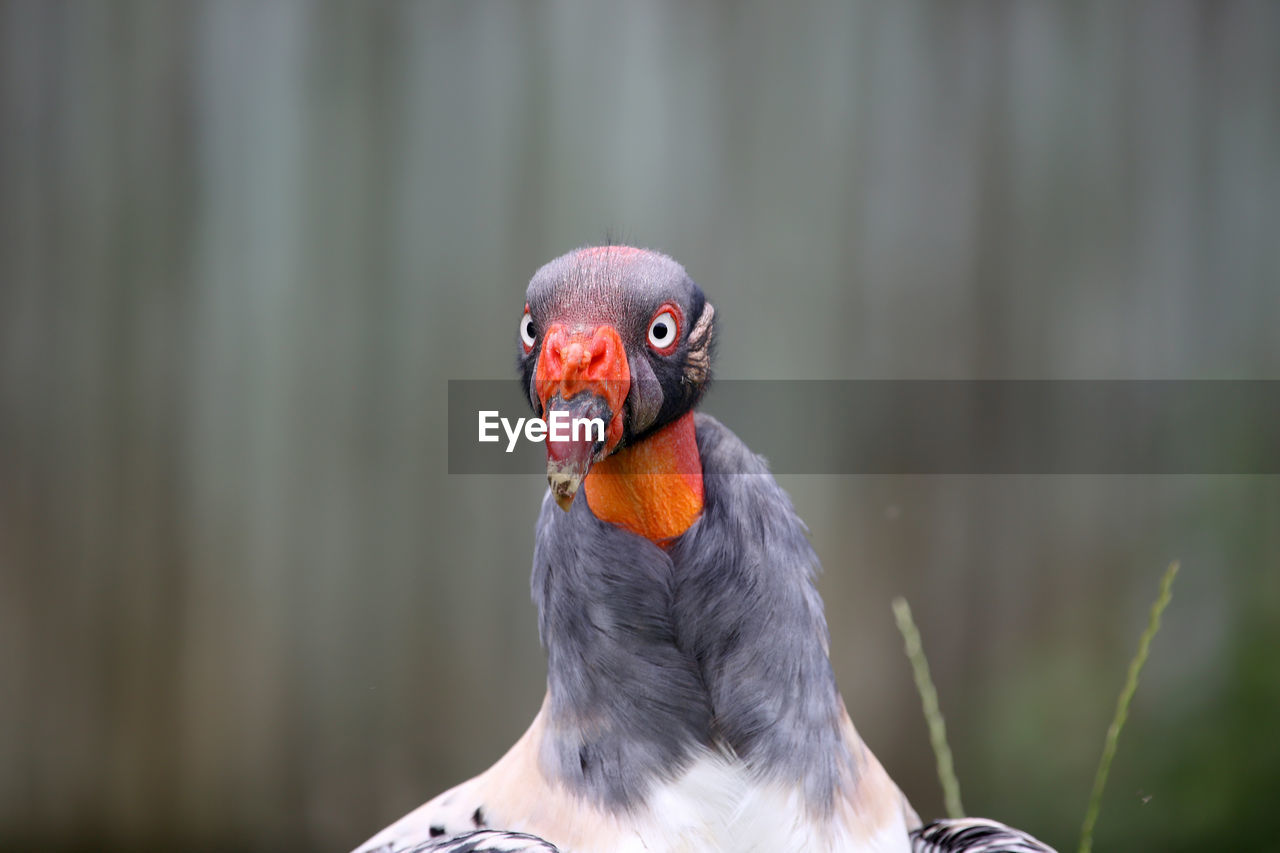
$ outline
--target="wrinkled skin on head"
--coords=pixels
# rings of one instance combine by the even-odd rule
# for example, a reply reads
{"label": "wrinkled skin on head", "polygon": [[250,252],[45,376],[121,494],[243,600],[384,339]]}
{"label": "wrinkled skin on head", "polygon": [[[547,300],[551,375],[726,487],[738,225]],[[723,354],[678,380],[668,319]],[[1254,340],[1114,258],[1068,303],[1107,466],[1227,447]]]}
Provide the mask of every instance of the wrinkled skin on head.
{"label": "wrinkled skin on head", "polygon": [[679,263],[660,253],[620,246],[578,249],[546,264],[531,278],[526,297],[527,320],[521,318],[521,381],[536,415],[548,420],[559,410],[569,418],[599,417],[607,424],[605,440],[547,441],[549,482],[561,507],[566,509],[591,465],[682,416],[698,402],[709,380],[714,310]]}

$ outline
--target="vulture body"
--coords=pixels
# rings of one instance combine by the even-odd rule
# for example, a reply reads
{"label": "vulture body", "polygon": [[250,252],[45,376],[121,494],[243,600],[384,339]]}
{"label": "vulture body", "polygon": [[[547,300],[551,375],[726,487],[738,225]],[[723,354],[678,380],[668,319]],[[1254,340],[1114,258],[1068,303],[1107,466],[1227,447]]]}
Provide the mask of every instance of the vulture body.
{"label": "vulture body", "polygon": [[[709,380],[714,310],[678,263],[656,252],[612,246],[577,250],[544,266],[531,280],[520,326],[522,384],[537,415],[597,418],[605,431],[547,444],[549,490],[538,519],[531,586],[548,661],[548,690],[541,709],[523,737],[489,770],[430,801],[369,840],[357,853],[528,851],[575,853],[749,853],[1049,849],[955,846],[981,834],[952,831],[954,821],[921,826],[914,810],[858,735],[846,711],[829,664],[827,627],[813,577],[820,567],[803,524],[764,464],[726,426],[693,410]],[[979,821],[994,833],[1008,828]]]}

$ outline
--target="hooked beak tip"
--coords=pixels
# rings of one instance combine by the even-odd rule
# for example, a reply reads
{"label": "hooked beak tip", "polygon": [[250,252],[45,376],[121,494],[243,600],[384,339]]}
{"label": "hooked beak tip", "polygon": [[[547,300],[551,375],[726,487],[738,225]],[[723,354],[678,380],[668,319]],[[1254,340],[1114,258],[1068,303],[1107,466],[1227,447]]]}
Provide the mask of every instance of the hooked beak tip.
{"label": "hooked beak tip", "polygon": [[604,455],[606,426],[592,435],[589,428],[586,435],[574,435],[583,420],[607,425],[615,419],[606,399],[601,395],[583,392],[566,401],[558,394],[543,403],[547,416],[554,424],[556,415],[568,414],[570,423],[575,419],[580,423],[572,427],[572,431],[558,438],[553,425],[547,436],[547,477],[552,493],[561,509],[567,512],[595,460]]}
{"label": "hooked beak tip", "polygon": [[558,506],[564,511],[568,512],[581,483],[582,477],[562,471],[553,471],[548,473],[548,481],[554,498]]}

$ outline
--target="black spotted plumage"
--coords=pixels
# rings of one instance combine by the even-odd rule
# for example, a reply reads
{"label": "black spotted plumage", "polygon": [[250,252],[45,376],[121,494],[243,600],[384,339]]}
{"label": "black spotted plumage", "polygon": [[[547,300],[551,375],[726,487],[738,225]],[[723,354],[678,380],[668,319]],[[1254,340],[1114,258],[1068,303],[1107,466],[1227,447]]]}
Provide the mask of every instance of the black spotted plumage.
{"label": "black spotted plumage", "polygon": [[995,821],[981,818],[962,818],[935,821],[912,832],[911,836],[913,853],[1056,853],[1053,849],[1024,832]]}
{"label": "black spotted plumage", "polygon": [[384,853],[561,853],[556,846],[538,837],[522,833],[493,830],[480,830],[453,837],[406,847],[390,848]]}

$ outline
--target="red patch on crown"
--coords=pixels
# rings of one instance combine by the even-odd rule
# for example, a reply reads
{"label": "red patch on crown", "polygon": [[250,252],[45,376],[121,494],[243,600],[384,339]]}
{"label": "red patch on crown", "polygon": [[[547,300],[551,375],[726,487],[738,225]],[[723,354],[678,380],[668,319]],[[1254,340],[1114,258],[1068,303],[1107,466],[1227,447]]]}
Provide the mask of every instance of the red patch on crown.
{"label": "red patch on crown", "polygon": [[637,256],[646,254],[645,250],[628,246],[601,246],[582,249],[578,253],[579,258],[589,258],[593,259],[611,256],[619,260],[631,260]]}

